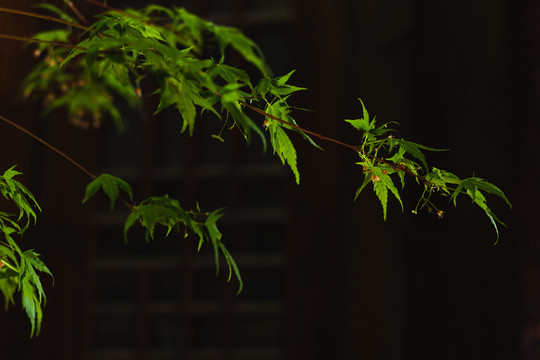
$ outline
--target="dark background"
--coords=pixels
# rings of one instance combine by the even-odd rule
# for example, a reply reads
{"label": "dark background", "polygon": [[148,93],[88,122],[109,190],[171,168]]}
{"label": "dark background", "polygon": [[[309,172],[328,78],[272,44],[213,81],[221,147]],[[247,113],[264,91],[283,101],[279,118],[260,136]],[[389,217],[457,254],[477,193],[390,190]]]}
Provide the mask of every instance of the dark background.
{"label": "dark background", "polygon": [[[419,194],[411,181],[404,197],[405,210],[402,214],[395,202],[390,205],[386,223],[376,198],[367,191],[354,203],[353,196],[363,177],[354,153],[327,143],[323,153],[297,141],[302,186],[296,187],[288,171],[269,184],[261,180],[253,202],[277,183],[287,220],[275,220],[283,227],[279,278],[266,287],[269,299],[279,292],[279,327],[267,327],[267,338],[276,338],[275,351],[241,358],[259,359],[540,359],[540,249],[538,245],[538,134],[540,1],[479,0],[475,1],[352,0],[334,1],[236,1],[227,2],[193,1],[186,5],[189,10],[240,27],[261,43],[277,76],[297,68],[292,82],[311,90],[298,96],[296,105],[313,109],[314,113],[298,113],[297,120],[306,127],[354,144],[354,135],[342,119],[360,116],[359,96],[380,121],[398,121],[400,136],[429,146],[451,148],[451,152],[429,154],[430,164],[466,177],[475,174],[500,186],[514,205],[510,212],[499,199],[488,199],[490,206],[507,225],[497,245],[493,228],[483,213],[463,199],[456,210],[442,199],[438,204],[448,212],[442,221],[427,213],[411,215]],[[0,353],[2,357],[74,359],[183,358],[234,359],[234,338],[226,325],[216,332],[218,350],[210,355],[188,355],[185,343],[161,357],[147,354],[142,331],[131,346],[142,351],[97,353],[92,339],[100,332],[89,314],[91,289],[100,285],[92,273],[94,240],[100,237],[91,216],[97,205],[79,205],[87,178],[63,159],[6,125],[0,125],[1,169],[17,163],[25,184],[36,194],[44,210],[36,228],[25,237],[26,247],[35,247],[55,274],[55,286],[47,285],[48,302],[45,309],[42,335],[30,341],[27,321],[19,306],[1,314]],[[20,81],[33,64],[32,52],[16,42],[0,39],[0,114],[20,123],[95,170],[115,161],[105,130],[87,131],[72,127],[60,116],[40,119],[38,107],[24,102],[16,95]],[[46,25],[37,20],[1,13],[0,33],[27,36]],[[212,285],[220,289],[220,316],[234,324],[236,302],[242,302],[221,288],[235,287],[220,280]],[[244,189],[233,186],[226,203],[243,207]],[[225,157],[230,169],[243,160],[243,144]],[[127,323],[145,321],[145,307],[136,308],[125,317]],[[2,6],[31,10],[31,1],[3,0]],[[131,175],[143,194],[154,189],[145,178]],[[196,338],[196,330],[181,326],[179,338]],[[190,284],[196,281],[196,272],[190,270],[179,276]],[[147,170],[153,166],[141,150],[142,167]],[[274,13],[272,22],[252,14]],[[268,227],[252,234],[255,242]],[[133,298],[145,298],[144,290]],[[96,9],[81,3],[81,9]],[[178,139],[190,142],[185,134]],[[233,175],[226,184],[238,180]],[[242,271],[249,275],[249,264]],[[153,137],[149,129],[145,139]]]}

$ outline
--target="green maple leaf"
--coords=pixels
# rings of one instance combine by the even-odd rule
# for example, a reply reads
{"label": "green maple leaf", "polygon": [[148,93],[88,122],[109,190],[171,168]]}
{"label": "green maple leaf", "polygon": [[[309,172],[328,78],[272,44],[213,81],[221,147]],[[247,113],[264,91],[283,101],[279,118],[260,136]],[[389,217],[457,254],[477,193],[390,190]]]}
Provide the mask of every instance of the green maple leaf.
{"label": "green maple leaf", "polygon": [[252,96],[256,97],[260,96],[261,98],[266,99],[266,95],[269,93],[279,98],[288,96],[295,92],[305,90],[307,88],[299,87],[287,84],[287,82],[295,71],[293,70],[287,74],[280,77],[274,78],[262,78],[252,91]]}
{"label": "green maple leaf", "polygon": [[[399,202],[403,212],[403,204],[399,194],[398,190],[395,186],[387,170],[382,167],[376,166],[372,168],[370,178],[373,183],[374,190],[382,206],[383,210],[383,219],[386,220],[387,214],[388,191],[390,191]],[[365,180],[363,186],[359,190],[365,185]]]}
{"label": "green maple leaf", "polygon": [[[362,191],[367,185],[370,181],[371,183],[371,174],[368,172],[366,172],[365,175],[364,180],[360,187],[357,189],[354,200],[356,201],[356,200]],[[359,163],[357,164],[361,164],[363,163]]]}
{"label": "green maple leaf", "polygon": [[214,258],[216,266],[216,276],[219,272],[219,245],[221,241],[222,234],[217,227],[216,222],[224,215],[220,213],[222,209],[217,209],[219,210],[214,211],[210,214],[206,220],[205,224],[208,234],[211,243],[214,251]]}
{"label": "green maple leaf", "polygon": [[4,173],[0,178],[0,191],[3,197],[14,202],[19,210],[18,220],[19,220],[26,216],[27,220],[25,225],[22,229],[17,226],[20,231],[24,231],[30,224],[30,219],[33,219],[35,224],[37,217],[34,207],[41,212],[41,210],[35,198],[25,186],[13,178],[18,175],[23,174],[13,169],[16,167],[14,166],[4,172]]}
{"label": "green maple leaf", "polygon": [[132,201],[132,188],[128,183],[121,179],[117,177],[107,174],[103,174],[95,178],[95,179],[87,185],[85,196],[82,203],[84,203],[89,200],[101,187],[110,200],[110,206],[112,212],[117,198],[119,195],[121,189],[128,194]]}
{"label": "green maple leaf", "polygon": [[270,72],[269,68],[265,61],[261,50],[255,42],[245,36],[239,29],[226,26],[214,26],[210,28],[212,29],[220,45],[221,53],[225,53],[225,48],[230,45],[248,61],[255,65],[264,77],[268,77]]}
{"label": "green maple leaf", "polygon": [[[293,126],[298,126],[295,120],[290,115],[291,111],[291,107],[286,103],[287,97],[274,102],[266,107],[266,113],[284,121],[285,123],[278,124],[285,129],[293,131],[309,142],[313,146],[323,151],[325,150],[318,145],[317,145],[309,135]],[[272,119],[267,119],[269,123],[273,123]]]}
{"label": "green maple leaf", "polygon": [[184,210],[176,199],[172,199],[167,196],[159,197],[151,197],[145,200],[138,205],[134,206],[124,225],[124,237],[127,242],[127,232],[134,224],[138,219],[146,231],[145,236],[146,240],[153,239],[155,226],[160,225],[167,227],[167,232],[165,236],[168,236],[173,229],[179,230],[179,224],[183,224],[191,231],[201,236],[200,224],[193,219],[188,212]]}
{"label": "green maple leaf", "polygon": [[20,267],[21,277],[28,277],[30,281],[37,290],[38,299],[40,303],[45,300],[45,293],[42,286],[40,279],[36,272],[36,270],[49,274],[52,278],[53,275],[44,263],[39,258],[39,254],[31,250],[25,250],[21,255],[21,263]]}
{"label": "green maple leaf", "polygon": [[416,143],[400,139],[389,139],[390,145],[391,150],[393,146],[397,145],[406,152],[420,161],[427,172],[428,166],[425,156],[421,150],[432,151],[446,151],[449,149],[439,149],[433,148]]}
{"label": "green maple leaf", "polygon": [[243,288],[243,282],[237,264],[221,240],[222,235],[217,226],[216,222],[223,216],[222,211],[224,209],[218,209],[209,214],[204,224],[213,247],[215,263],[216,265],[216,276],[219,272],[219,251],[221,251],[226,260],[228,268],[228,283],[232,278],[233,273],[239,282],[239,287],[237,294],[241,292]]}
{"label": "green maple leaf", "polygon": [[275,95],[279,97],[280,96],[286,96],[291,94],[297,91],[306,90],[306,88],[300,87],[295,86],[287,84],[287,82],[291,76],[296,70],[292,70],[292,71],[285,75],[271,80],[270,92]]}
{"label": "green maple leaf", "polygon": [[189,127],[189,132],[191,136],[193,133],[195,122],[195,117],[197,113],[195,105],[192,99],[194,95],[190,88],[183,83],[178,83],[177,87],[178,91],[178,95],[176,98],[176,106],[182,117],[184,121],[182,127],[182,133]]}
{"label": "green maple leaf", "polygon": [[221,63],[224,59],[222,56],[220,63],[216,64],[208,71],[208,75],[212,78],[219,76],[229,84],[234,84],[239,83],[247,85],[250,89],[252,86],[251,81],[248,74],[243,70]]}
{"label": "green maple leaf", "polygon": [[455,207],[457,196],[465,190],[465,193],[471,198],[473,202],[482,209],[491,222],[496,232],[496,243],[498,242],[499,236],[498,224],[506,226],[492,211],[487,205],[487,201],[482,191],[501,197],[511,209],[512,205],[504,193],[496,186],[478,177],[472,177],[461,180],[451,196],[451,198]]}
{"label": "green maple leaf", "polygon": [[5,269],[8,267],[4,265],[4,269],[1,270],[0,271],[0,291],[3,293],[5,301],[4,307],[7,311],[10,304],[15,304],[14,295],[17,290],[18,286],[18,274],[11,269]]}
{"label": "green maple leaf", "polygon": [[[43,31],[36,34],[32,37],[34,39],[53,42],[60,42],[67,43],[69,40],[70,33],[68,30],[60,29],[53,30]],[[42,45],[37,48],[44,48],[49,44],[39,44]]]}
{"label": "green maple leaf", "polygon": [[158,205],[148,204],[144,204],[134,208],[131,213],[128,217],[125,223],[124,228],[124,237],[127,242],[127,233],[130,228],[138,219],[146,231],[145,236],[147,241],[149,237],[153,239],[155,225],[159,223],[163,223],[163,221],[159,222],[159,220],[168,217],[174,217],[174,212],[170,209]]}
{"label": "green maple leaf", "polygon": [[368,133],[375,128],[375,119],[370,120],[369,115],[369,113],[361,99],[358,99],[361,103],[363,111],[363,117],[359,119],[346,119],[345,121],[349,123],[356,129],[362,132]]}
{"label": "green maple leaf", "polygon": [[19,274],[18,289],[21,293],[23,310],[24,308],[31,323],[31,336],[38,335],[40,331],[43,313],[42,308],[42,304],[44,304],[46,299],[39,275],[37,274],[36,270],[47,273],[52,276],[52,274],[45,264],[39,259],[39,255],[32,250],[27,250],[21,254],[21,262],[18,270]]}
{"label": "green maple leaf", "polygon": [[77,20],[73,18],[73,17],[69,15],[63,10],[53,5],[44,3],[42,4],[35,4],[34,6],[37,8],[45,9],[50,11],[62,19],[73,23],[77,23]]}
{"label": "green maple leaf", "polygon": [[[178,201],[167,196],[161,197],[152,197],[145,200],[137,206],[134,206],[124,225],[124,237],[127,242],[127,234],[130,228],[138,221],[145,229],[145,240],[154,239],[154,232],[156,225],[161,225],[167,227],[166,238],[172,230],[180,232],[180,224],[185,225],[187,237],[187,229],[199,237],[198,252],[204,241],[208,241],[212,246],[214,253],[214,259],[216,266],[216,274],[219,274],[219,251],[223,254],[227,262],[229,273],[228,281],[235,275],[239,282],[240,286],[239,293],[243,286],[239,270],[234,260],[221,240],[222,234],[217,226],[217,221],[223,216],[221,208],[210,213],[201,214],[198,208],[196,213],[186,211],[181,208]],[[206,220],[202,222],[197,221],[195,218],[206,214]]]}
{"label": "green maple leaf", "polygon": [[36,289],[32,284],[29,278],[25,277],[19,282],[19,288],[21,292],[22,302],[23,309],[25,310],[31,324],[31,337],[39,334],[41,325],[42,317],[42,310],[40,302],[36,294]]}
{"label": "green maple leaf", "polygon": [[375,193],[377,196],[382,206],[383,212],[383,219],[386,220],[387,212],[388,193],[388,189],[384,183],[377,179],[371,181],[373,181],[373,186]]}
{"label": "green maple leaf", "polygon": [[[183,211],[179,206],[175,206],[174,200],[167,197],[153,197],[143,202],[139,205],[133,208],[124,225],[124,237],[127,242],[127,233],[137,220],[139,220],[141,225],[146,229],[145,237],[147,241],[154,238],[154,230],[156,225],[160,224],[168,228],[167,235],[172,231],[182,217],[178,214]],[[184,218],[189,218],[189,215],[184,214]]]}
{"label": "green maple leaf", "polygon": [[222,242],[220,242],[219,245],[222,252],[227,262],[229,269],[229,274],[228,281],[230,281],[232,277],[233,271],[239,283],[239,287],[237,291],[237,295],[242,292],[243,287],[243,283],[241,275],[238,267],[235,261]]}
{"label": "green maple leaf", "polygon": [[267,147],[266,140],[265,136],[260,127],[255,124],[242,110],[241,106],[236,102],[231,102],[225,101],[223,97],[221,100],[222,107],[232,116],[234,120],[243,130],[245,139],[249,142],[251,139],[251,131],[253,130],[261,139],[263,147],[263,152],[265,152]]}
{"label": "green maple leaf", "polygon": [[297,157],[295,148],[287,134],[277,121],[270,121],[268,128],[269,128],[271,136],[271,142],[275,153],[277,153],[283,164],[287,163],[295,176],[296,182],[299,185],[300,177],[297,166]]}
{"label": "green maple leaf", "polygon": [[16,256],[15,257],[15,252],[20,253],[17,249],[0,244],[0,259],[8,257],[12,262],[18,266],[18,262]]}

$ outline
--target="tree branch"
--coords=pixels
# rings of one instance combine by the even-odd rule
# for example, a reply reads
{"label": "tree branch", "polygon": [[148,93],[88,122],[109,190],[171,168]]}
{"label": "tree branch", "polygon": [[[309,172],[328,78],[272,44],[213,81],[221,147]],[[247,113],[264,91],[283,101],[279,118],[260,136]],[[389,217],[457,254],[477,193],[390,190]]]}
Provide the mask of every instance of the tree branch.
{"label": "tree branch", "polygon": [[79,46],[70,44],[44,40],[27,37],[18,36],[5,34],[0,34],[0,38],[1,38],[18,41],[32,43],[40,43],[49,44],[53,46],[63,47],[66,48],[83,50],[87,50],[86,48]]}
{"label": "tree branch", "polygon": [[[363,149],[359,146],[351,145],[346,143],[303,128],[299,126],[290,123],[278,118],[248,103],[241,101],[239,101],[240,104],[245,106],[254,111],[266,117],[279,122],[302,132],[319,138],[319,139],[327,141],[332,142],[341,146],[351,149],[357,153],[361,153]],[[393,163],[388,161],[384,159],[371,154],[364,154],[372,159],[385,164],[391,167],[396,171],[401,171],[411,176],[416,178],[426,185],[431,184],[428,180],[421,176],[412,172],[406,167],[399,164]],[[221,94],[217,93],[216,94],[221,97]]]}
{"label": "tree branch", "polygon": [[48,15],[45,15],[37,13],[14,9],[2,7],[0,7],[0,12],[2,12],[21,15],[31,17],[37,18],[62,24],[70,26],[83,30],[89,29],[85,26]]}
{"label": "tree branch", "polygon": [[285,121],[267,113],[264,111],[248,103],[241,101],[239,101],[240,104],[245,106],[254,111],[271,119],[279,122],[286,125],[310,135],[317,137],[322,140],[329,141],[348,148],[353,150],[356,152],[360,152],[361,148],[358,146],[351,145],[343,142],[323,135],[300,127],[291,123]]}
{"label": "tree branch", "polygon": [[79,19],[82,23],[87,24],[88,24],[88,22],[86,18],[75,6],[71,0],[65,0],[68,6],[72,11]]}
{"label": "tree branch", "polygon": [[[47,147],[51,150],[55,152],[75,166],[85,173],[85,174],[94,179],[98,177],[72,158],[49,143],[44,140],[23,127],[8,119],[0,115],[0,120],[12,126],[41,143]],[[126,200],[120,196],[116,196],[127,208],[131,210],[133,209],[133,205]]]}
{"label": "tree branch", "polygon": [[84,167],[69,156],[55,147],[39,137],[23,127],[8,119],[0,115],[0,120],[1,120],[10,125],[21,131],[44,145],[58,154],[62,157],[67,160],[93,179],[97,176],[91,172]]}

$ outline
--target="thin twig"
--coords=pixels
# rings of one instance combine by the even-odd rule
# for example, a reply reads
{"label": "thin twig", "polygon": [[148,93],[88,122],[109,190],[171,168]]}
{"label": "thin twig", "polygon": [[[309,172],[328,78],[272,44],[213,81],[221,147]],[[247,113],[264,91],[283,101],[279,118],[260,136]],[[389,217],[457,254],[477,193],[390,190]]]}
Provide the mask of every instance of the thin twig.
{"label": "thin twig", "polygon": [[12,35],[4,34],[0,34],[0,38],[8,39],[12,40],[25,42],[32,43],[41,43],[48,44],[54,46],[62,47],[66,48],[83,50],[83,51],[87,50],[86,48],[79,46],[66,43],[57,42],[38,39],[28,37],[24,37]]}
{"label": "thin twig", "polygon": [[29,136],[33,138],[58,154],[62,157],[67,160],[78,168],[93,179],[97,176],[91,172],[84,167],[69,156],[55,147],[39,137],[23,127],[8,119],[0,115],[0,120],[1,120],[23,132]]}
{"label": "thin twig", "polygon": [[319,138],[319,139],[332,142],[337,144],[351,149],[356,152],[360,152],[360,147],[348,144],[343,142],[323,135],[300,127],[291,123],[287,122],[272,115],[267,113],[264,111],[248,103],[241,101],[239,101],[240,104],[245,106],[258,113],[273,120],[277,121],[285,125],[289,126],[302,132]]}
{"label": "thin twig", "polygon": [[[10,125],[21,131],[44,145],[55,152],[78,168],[94,180],[98,177],[88,170],[86,168],[69,156],[55,147],[31,132],[23,127],[8,119],[0,115],[0,120],[1,120]],[[117,197],[128,209],[132,210],[135,207],[122,197],[119,194]]]}
{"label": "thin twig", "polygon": [[123,11],[119,9],[112,7],[106,4],[99,1],[93,0],[84,0],[84,1],[97,6],[100,7],[101,7],[107,10],[123,13]]}
{"label": "thin twig", "polygon": [[85,30],[89,29],[87,27],[79,24],[68,21],[62,19],[47,15],[31,12],[20,10],[2,7],[0,7],[0,12],[4,12],[37,18],[62,24],[74,27],[80,29]]}
{"label": "thin twig", "polygon": [[[325,136],[319,133],[314,132],[303,128],[294,124],[288,122],[269,114],[263,110],[248,103],[241,101],[239,101],[240,104],[245,106],[254,111],[266,117],[271,119],[307,134],[317,137],[322,140],[332,142],[341,146],[351,149],[357,153],[363,152],[360,146],[351,145],[336,139]],[[406,167],[399,164],[393,163],[384,159],[371,154],[365,154],[374,160],[387,165],[391,167],[395,171],[401,171],[411,176],[416,178],[426,185],[430,184],[428,180],[421,176],[411,171]],[[217,93],[216,94],[221,97],[221,94]]]}
{"label": "thin twig", "polygon": [[69,7],[72,11],[79,19],[82,23],[87,24],[88,24],[88,22],[86,18],[75,6],[71,0],[67,0],[66,2]]}

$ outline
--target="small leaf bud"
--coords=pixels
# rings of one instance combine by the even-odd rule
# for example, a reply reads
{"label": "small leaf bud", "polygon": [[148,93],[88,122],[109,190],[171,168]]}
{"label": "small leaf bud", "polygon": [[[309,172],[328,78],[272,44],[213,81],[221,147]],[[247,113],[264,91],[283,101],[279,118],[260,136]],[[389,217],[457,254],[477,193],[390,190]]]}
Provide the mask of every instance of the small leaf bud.
{"label": "small leaf bud", "polygon": [[438,210],[437,213],[438,218],[441,219],[444,217],[445,212],[442,210]]}

